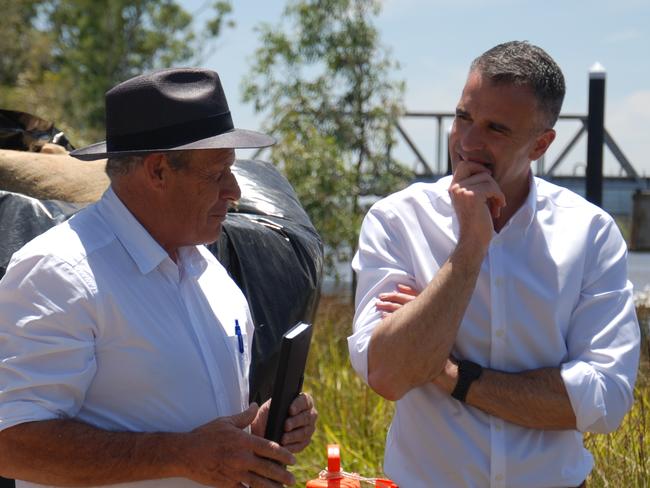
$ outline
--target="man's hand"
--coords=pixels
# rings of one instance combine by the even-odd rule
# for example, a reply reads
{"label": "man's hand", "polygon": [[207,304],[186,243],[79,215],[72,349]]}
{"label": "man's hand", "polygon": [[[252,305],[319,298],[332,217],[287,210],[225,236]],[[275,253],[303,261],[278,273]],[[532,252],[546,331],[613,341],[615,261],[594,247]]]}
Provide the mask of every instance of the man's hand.
{"label": "man's hand", "polygon": [[433,381],[434,384],[450,395],[455,388],[458,381],[458,361],[451,355],[447,360],[445,366],[441,372]]}
{"label": "man's hand", "polygon": [[252,488],[279,487],[283,485],[293,485],[295,481],[294,477],[284,466],[295,464],[295,457],[286,449],[276,443],[246,432],[245,428],[253,423],[261,409],[255,404],[251,404],[248,409],[239,414],[214,420],[196,429],[187,435],[185,448],[178,454],[183,457],[184,471],[183,476],[208,486],[231,487],[242,487],[246,484]]}
{"label": "man's hand", "polygon": [[449,188],[449,193],[455,210],[459,220],[461,236],[467,234],[471,238],[478,238],[480,242],[486,244],[490,242],[494,228],[493,219],[497,219],[501,215],[501,210],[506,204],[505,197],[499,186],[492,177],[490,169],[484,165],[473,161],[460,161],[456,166],[451,184]]}
{"label": "man's hand", "polygon": [[379,295],[379,298],[375,304],[376,308],[382,312],[382,319],[399,309],[403,306],[416,298],[418,294],[414,289],[406,285],[398,284],[396,291],[392,292],[383,293]]}
{"label": "man's hand", "polygon": [[[289,410],[289,415],[284,426],[284,433],[281,440],[281,445],[293,453],[297,453],[303,450],[310,442],[315,429],[318,413],[314,406],[313,398],[308,394],[303,392],[298,395],[291,404]],[[256,435],[263,436],[265,431],[271,401],[269,400],[260,407],[257,417],[253,422],[251,431]]]}

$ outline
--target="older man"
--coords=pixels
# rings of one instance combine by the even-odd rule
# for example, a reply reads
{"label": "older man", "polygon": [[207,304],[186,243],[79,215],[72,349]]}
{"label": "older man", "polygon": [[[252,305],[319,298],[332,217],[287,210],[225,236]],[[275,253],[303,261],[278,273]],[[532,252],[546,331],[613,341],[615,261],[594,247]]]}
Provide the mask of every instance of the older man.
{"label": "older man", "polygon": [[15,254],[0,287],[0,474],[20,480],[17,485],[93,486],[100,485],[179,487],[203,485],[269,487],[295,482],[285,466],[295,462],[294,454],[308,445],[317,416],[310,396],[302,394],[292,403],[281,445],[262,438],[269,406],[248,405],[248,375],[253,326],[245,297],[215,258],[201,245],[217,240],[229,205],[241,195],[232,170],[236,148],[269,146],[274,140],[260,133],[235,129],[217,73],[200,69],[171,69],[136,77],[113,88],[106,95],[107,141],[75,151],[72,155],[87,160],[109,157],[106,169],[112,183],[101,200],[28,244]]}
{"label": "older man", "polygon": [[385,461],[386,473],[399,484],[410,488],[449,487],[574,487],[583,484],[594,463],[582,442],[582,432],[612,432],[631,406],[639,356],[639,333],[626,266],[626,246],[612,217],[575,194],[531,175],[530,163],[543,155],[555,137],[554,127],[565,93],[563,74],[546,52],[525,42],[509,42],[490,49],[473,62],[457,108],[449,142],[454,174],[433,184],[418,184],[378,202],[369,212],[362,227],[358,252],[353,263],[358,274],[357,311],[349,346],[353,366],[379,394],[398,403],[387,441]]}

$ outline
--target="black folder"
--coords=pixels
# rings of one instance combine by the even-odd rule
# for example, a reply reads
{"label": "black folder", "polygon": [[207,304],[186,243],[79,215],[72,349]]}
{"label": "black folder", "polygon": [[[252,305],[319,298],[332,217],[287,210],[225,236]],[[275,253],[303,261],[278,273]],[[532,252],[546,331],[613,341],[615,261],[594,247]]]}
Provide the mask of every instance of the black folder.
{"label": "black folder", "polygon": [[300,392],[302,387],[305,367],[312,335],[312,328],[311,324],[300,322],[283,335],[280,352],[280,356],[276,373],[268,420],[266,427],[265,438],[279,443],[284,432],[284,425],[290,405]]}

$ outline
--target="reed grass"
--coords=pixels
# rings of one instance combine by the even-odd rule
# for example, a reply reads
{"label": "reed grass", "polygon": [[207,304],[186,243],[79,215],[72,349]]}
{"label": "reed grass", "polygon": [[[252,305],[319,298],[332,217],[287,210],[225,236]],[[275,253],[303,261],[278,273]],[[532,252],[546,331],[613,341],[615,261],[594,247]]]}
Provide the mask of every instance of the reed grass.
{"label": "reed grass", "polygon": [[[319,414],[317,430],[309,447],[298,456],[298,464],[292,469],[297,481],[296,486],[305,486],[307,480],[317,478],[319,472],[326,467],[326,446],[330,443],[340,444],[342,468],[366,476],[381,476],[385,438],[394,410],[394,404],[384,400],[369,389],[357,376],[349,363],[346,339],[350,332],[354,309],[349,302],[323,297],[315,321],[314,336],[309,357],[304,388],[315,397]],[[588,480],[589,487],[643,488],[650,487],[650,350],[648,338],[644,336],[641,364],[636,389],[635,405],[616,432],[608,435],[586,434],[585,444],[594,455],[595,467]],[[638,304],[637,312],[644,331],[650,321],[650,305]]]}
{"label": "reed grass", "polygon": [[647,333],[650,322],[650,308],[647,298],[641,294],[637,296],[637,313],[642,333],[641,361],[635,391],[635,405],[625,418],[621,426],[614,432],[608,435],[589,434],[585,435],[585,444],[595,457],[595,466],[589,478],[589,488],[614,487],[620,488],[635,487],[650,488],[650,347],[650,343]]}

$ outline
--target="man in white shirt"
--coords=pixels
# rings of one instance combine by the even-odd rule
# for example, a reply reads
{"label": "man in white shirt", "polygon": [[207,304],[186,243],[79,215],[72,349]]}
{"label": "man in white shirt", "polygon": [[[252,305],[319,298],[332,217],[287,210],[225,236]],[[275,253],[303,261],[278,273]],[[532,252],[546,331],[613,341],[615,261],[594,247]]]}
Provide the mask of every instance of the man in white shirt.
{"label": "man in white shirt", "polygon": [[639,330],[626,268],[626,246],[611,216],[569,191],[532,176],[530,163],[542,156],[556,136],[553,127],[558,117],[565,92],[563,75],[555,62],[542,49],[524,42],[509,42],[490,49],[473,62],[458,105],[449,141],[454,174],[431,184],[416,184],[375,204],[364,220],[353,266],[358,275],[357,304],[353,335],[348,339],[352,365],[377,393],[398,403],[385,448],[385,472],[399,484],[411,488],[440,487],[581,487],[594,464],[591,454],[583,447],[582,432],[613,432],[631,406],[639,356]]}
{"label": "man in white shirt", "polygon": [[295,463],[294,454],[309,444],[317,415],[310,395],[302,394],[292,403],[281,445],[263,438],[269,405],[248,405],[248,374],[253,327],[246,299],[221,265],[202,245],[217,240],[229,206],[241,196],[232,168],[236,148],[269,146],[274,140],[263,134],[234,128],[217,73],[200,69],[170,69],[136,77],[113,88],[106,94],[107,140],[72,153],[85,161],[108,157],[106,170],[112,184],[100,201],[28,243],[14,255],[0,286],[0,475],[17,479],[18,486],[89,486],[113,484],[124,486],[189,487],[197,485],[271,487],[295,482],[286,466]]}

